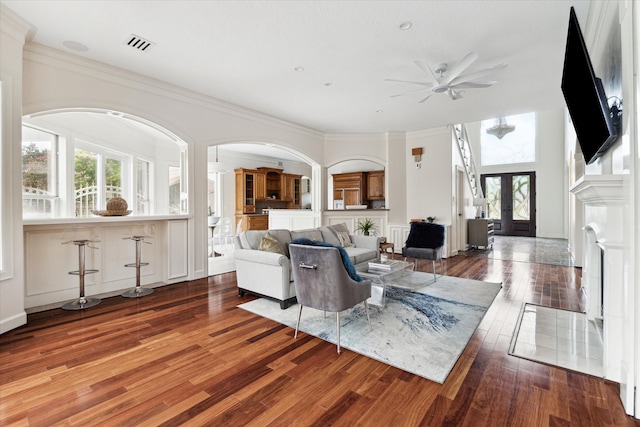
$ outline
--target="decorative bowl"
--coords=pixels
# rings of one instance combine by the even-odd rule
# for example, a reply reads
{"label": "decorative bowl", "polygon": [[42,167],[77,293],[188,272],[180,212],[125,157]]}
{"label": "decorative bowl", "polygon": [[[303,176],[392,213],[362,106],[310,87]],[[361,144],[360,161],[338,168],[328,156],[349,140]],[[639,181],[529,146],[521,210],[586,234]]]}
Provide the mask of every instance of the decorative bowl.
{"label": "decorative bowl", "polygon": [[132,211],[130,210],[91,210],[92,214],[99,216],[125,216],[129,215]]}

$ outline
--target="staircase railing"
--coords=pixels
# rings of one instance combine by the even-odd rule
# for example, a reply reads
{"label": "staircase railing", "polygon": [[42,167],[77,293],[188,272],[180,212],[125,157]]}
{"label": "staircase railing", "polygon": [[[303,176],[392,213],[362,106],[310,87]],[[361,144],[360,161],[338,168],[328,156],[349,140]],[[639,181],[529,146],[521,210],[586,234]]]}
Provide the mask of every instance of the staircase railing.
{"label": "staircase railing", "polygon": [[453,137],[456,142],[463,164],[464,164],[465,174],[474,198],[484,198],[482,189],[480,183],[480,177],[477,171],[475,161],[469,140],[465,124],[459,124],[453,126]]}

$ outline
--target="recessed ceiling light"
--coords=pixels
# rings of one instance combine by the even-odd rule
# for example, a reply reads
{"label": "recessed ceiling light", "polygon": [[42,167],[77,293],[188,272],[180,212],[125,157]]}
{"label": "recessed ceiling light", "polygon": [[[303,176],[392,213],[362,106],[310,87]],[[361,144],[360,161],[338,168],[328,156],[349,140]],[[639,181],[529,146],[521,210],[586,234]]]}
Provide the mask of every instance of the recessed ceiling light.
{"label": "recessed ceiling light", "polygon": [[89,51],[89,48],[85,45],[81,43],[74,41],[63,41],[63,45],[69,49],[78,52],[85,52]]}
{"label": "recessed ceiling light", "polygon": [[294,71],[299,72],[305,71],[304,70],[304,68],[300,66],[298,66],[294,68]]}
{"label": "recessed ceiling light", "polygon": [[410,21],[404,21],[399,25],[399,29],[404,30],[409,30],[412,26],[412,22]]}
{"label": "recessed ceiling light", "polygon": [[384,111],[380,109],[375,111],[377,112],[375,113],[381,113]]}
{"label": "recessed ceiling light", "polygon": [[331,82],[327,82],[323,84],[325,85],[323,86],[328,86],[326,87],[331,86],[332,86],[332,83]]}

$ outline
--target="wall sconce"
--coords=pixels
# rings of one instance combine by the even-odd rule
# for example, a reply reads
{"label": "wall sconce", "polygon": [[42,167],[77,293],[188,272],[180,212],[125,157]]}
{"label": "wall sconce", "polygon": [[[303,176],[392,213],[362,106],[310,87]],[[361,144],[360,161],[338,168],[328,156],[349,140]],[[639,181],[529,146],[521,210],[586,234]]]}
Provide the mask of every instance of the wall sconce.
{"label": "wall sconce", "polygon": [[423,152],[423,148],[422,147],[418,147],[416,148],[412,148],[412,154],[416,163],[416,168],[419,169],[421,168],[421,164],[419,162],[421,161],[421,157]]}
{"label": "wall sconce", "polygon": [[412,149],[412,153],[415,162],[419,162],[421,161],[421,157],[423,153],[423,148],[419,147],[418,148],[414,148]]}

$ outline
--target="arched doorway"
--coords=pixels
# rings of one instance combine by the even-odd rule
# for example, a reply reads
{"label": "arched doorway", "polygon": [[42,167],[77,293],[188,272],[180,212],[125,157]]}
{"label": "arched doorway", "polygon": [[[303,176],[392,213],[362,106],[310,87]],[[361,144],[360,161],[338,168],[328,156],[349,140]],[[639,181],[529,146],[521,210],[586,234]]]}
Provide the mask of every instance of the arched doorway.
{"label": "arched doorway", "polygon": [[[319,191],[316,186],[320,182],[312,177],[320,174],[320,165],[303,154],[276,143],[237,140],[239,141],[224,141],[208,147],[206,180],[207,196],[207,213],[214,223],[211,227],[207,221],[207,232],[208,276],[234,270],[235,266],[231,256],[218,252],[215,247],[224,248],[219,243],[226,240],[220,233],[222,228],[226,229],[229,221],[234,225],[230,232],[235,235],[239,232],[237,226],[237,217],[240,213],[237,200],[244,199],[238,195],[235,169],[250,170],[266,169],[281,172],[282,179],[288,176],[296,176],[298,180],[296,186],[298,199],[293,202],[286,200],[284,196],[255,200],[256,210],[252,215],[268,217],[268,209],[299,209],[311,211],[320,211]],[[268,219],[264,217],[264,224],[268,224]],[[241,228],[246,228],[246,224],[241,224]]]}

